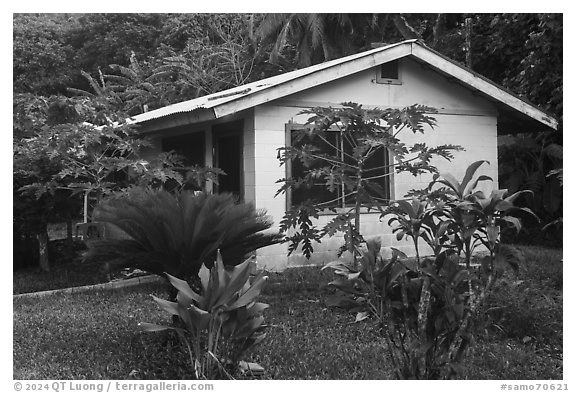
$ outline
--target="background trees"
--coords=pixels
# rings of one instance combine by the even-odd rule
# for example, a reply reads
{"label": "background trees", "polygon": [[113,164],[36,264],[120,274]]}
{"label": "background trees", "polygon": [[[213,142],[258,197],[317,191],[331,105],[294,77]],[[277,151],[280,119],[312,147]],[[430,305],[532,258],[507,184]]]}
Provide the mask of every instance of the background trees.
{"label": "background trees", "polygon": [[[81,74],[82,70],[95,77],[99,68],[107,75],[113,63],[129,68],[133,54],[139,62],[150,64],[153,69],[165,63],[168,57],[181,57],[191,64],[179,74],[165,74],[164,82],[177,83],[181,80],[202,80],[203,86],[196,94],[201,95],[237,84],[368,49],[376,42],[392,43],[409,38],[422,39],[426,44],[453,59],[464,63],[467,51],[472,50],[471,65],[474,70],[534,102],[560,117],[562,109],[562,44],[563,14],[455,14],[49,14],[15,14],[13,20],[14,50],[13,54],[14,92],[47,95],[66,92],[67,87],[89,90],[89,84]],[[223,74],[231,78],[224,84],[218,82]],[[185,96],[175,94],[172,99],[181,101]],[[466,18],[470,21],[470,29],[466,29]]]}
{"label": "background trees", "polygon": [[13,172],[14,200],[14,229],[17,234],[35,234],[39,243],[39,261],[42,269],[49,270],[47,250],[48,237],[47,228],[49,222],[67,222],[69,247],[72,237],[72,220],[79,216],[82,197],[92,196],[97,200],[105,195],[126,189],[130,184],[162,182],[170,178],[182,183],[182,176],[173,169],[174,162],[171,157],[162,155],[153,161],[142,159],[139,154],[142,147],[147,146],[147,141],[133,136],[135,132],[125,121],[127,116],[99,103],[98,99],[53,96],[46,99],[24,95],[16,97],[14,112]]}

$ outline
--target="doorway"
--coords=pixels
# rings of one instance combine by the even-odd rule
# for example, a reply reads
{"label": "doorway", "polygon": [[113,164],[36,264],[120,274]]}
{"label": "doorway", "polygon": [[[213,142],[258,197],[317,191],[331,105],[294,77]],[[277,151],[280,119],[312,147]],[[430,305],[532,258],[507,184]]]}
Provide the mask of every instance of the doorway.
{"label": "doorway", "polygon": [[236,121],[234,122],[226,123],[213,126],[214,166],[222,170],[227,174],[218,176],[218,184],[213,186],[216,193],[229,192],[235,194],[240,201],[244,198],[243,157],[243,121]]}
{"label": "doorway", "polygon": [[[191,166],[196,166],[205,167],[205,135],[203,130],[199,132],[188,133],[171,137],[162,138],[162,152],[168,152],[172,151],[182,157],[182,166],[186,167]],[[181,188],[185,190],[191,190],[198,191],[203,189],[204,185],[192,182],[186,183],[181,187],[177,181],[173,179],[169,179],[164,186],[165,190],[172,191]],[[187,171],[184,169],[176,170],[185,178]]]}

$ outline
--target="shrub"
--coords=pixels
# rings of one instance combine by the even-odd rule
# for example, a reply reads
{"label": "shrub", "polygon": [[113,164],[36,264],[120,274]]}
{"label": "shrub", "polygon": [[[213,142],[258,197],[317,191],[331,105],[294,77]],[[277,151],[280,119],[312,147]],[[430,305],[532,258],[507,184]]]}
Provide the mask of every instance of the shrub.
{"label": "shrub", "polygon": [[[394,248],[391,260],[386,262],[379,254],[380,244],[376,241],[369,241],[358,266],[340,261],[329,263],[326,267],[334,269],[341,277],[330,284],[343,292],[329,302],[333,305],[351,307],[357,311],[356,322],[372,316],[378,321],[379,329],[385,338],[395,371],[395,376],[400,379],[429,379],[452,378],[462,372],[462,364],[474,333],[474,319],[478,318],[487,296],[507,265],[517,268],[521,257],[516,249],[500,244],[499,234],[501,226],[512,226],[517,230],[521,228],[520,219],[508,215],[515,209],[513,202],[518,193],[504,199],[507,190],[493,190],[489,196],[475,189],[478,181],[491,179],[482,175],[472,182],[475,172],[483,162],[479,161],[470,166],[461,182],[449,175],[436,176],[429,188],[411,201],[395,201],[382,216],[393,215],[388,224],[396,224],[393,229],[399,240],[407,236],[413,240],[417,258],[409,261],[404,254]],[[435,253],[433,257],[421,258],[418,247],[418,239],[423,239]],[[481,244],[488,252],[476,266],[472,262],[472,255]],[[443,188],[432,190],[435,184],[442,184]],[[531,213],[527,208],[521,210]]]}
{"label": "shrub", "polygon": [[107,261],[116,268],[134,267],[159,275],[169,274],[182,279],[196,278],[204,261],[214,261],[219,248],[227,265],[236,265],[242,262],[246,256],[259,248],[273,244],[281,240],[276,233],[265,232],[273,224],[263,211],[258,211],[250,204],[237,203],[231,194],[212,195],[204,193],[196,194],[190,191],[183,191],[174,195],[164,191],[135,188],[126,195],[109,199],[98,206],[94,214],[96,221],[109,223],[123,231],[123,236],[90,242],[85,260]]}
{"label": "shrub", "polygon": [[250,275],[255,272],[255,262],[249,259],[234,267],[225,267],[219,252],[216,262],[209,271],[204,265],[200,268],[201,294],[191,289],[187,282],[168,275],[171,284],[178,290],[177,301],[171,302],[152,296],[160,307],[172,315],[179,317],[182,322],[182,327],[166,326],[148,323],[139,323],[142,330],[150,332],[169,330],[175,331],[186,345],[196,379],[234,378],[239,371],[256,373],[264,371],[259,365],[240,361],[241,357],[245,351],[262,341],[265,337],[262,313],[269,305],[255,301],[267,277],[261,273],[250,282]]}
{"label": "shrub", "polygon": [[[529,207],[533,211],[542,219],[542,224],[534,222],[525,225],[521,234],[515,241],[531,245],[537,244],[553,246],[561,246],[563,241],[562,234],[563,196],[563,150],[561,133],[548,132],[525,135],[520,135],[510,139],[510,142],[499,146],[498,153],[499,171],[500,175],[499,182],[513,192],[520,190],[531,190],[530,194],[519,199],[518,204]],[[503,234],[504,238],[508,240],[507,234]]]}

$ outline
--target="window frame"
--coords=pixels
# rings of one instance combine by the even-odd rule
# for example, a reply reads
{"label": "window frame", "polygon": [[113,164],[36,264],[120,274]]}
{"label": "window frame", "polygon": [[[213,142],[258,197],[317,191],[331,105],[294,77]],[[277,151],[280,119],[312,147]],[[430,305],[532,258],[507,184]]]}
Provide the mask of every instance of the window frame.
{"label": "window frame", "polygon": [[[402,75],[400,63],[400,59],[396,59],[385,63],[383,63],[376,67],[376,76],[375,81],[377,84],[396,85],[402,85]],[[387,78],[382,76],[382,69],[385,64],[396,64],[397,78]]]}
{"label": "window frame", "polygon": [[[285,147],[292,147],[292,131],[304,129],[306,124],[290,122],[285,124]],[[349,209],[355,205],[348,203],[340,204],[340,202],[344,197],[344,190],[339,191],[338,202],[339,206],[326,208],[320,213],[323,215],[334,215],[333,208],[338,212],[343,212]],[[392,169],[387,177],[387,186],[388,199],[392,200],[393,197],[394,173]],[[286,210],[293,208],[293,203],[292,188],[286,190]],[[292,178],[292,159],[288,159],[286,163],[285,173],[287,178]],[[385,156],[384,159],[391,167],[393,159],[389,152],[384,152]],[[339,132],[339,130],[334,127],[332,127],[327,131],[332,132]],[[369,212],[363,206],[362,213]]]}

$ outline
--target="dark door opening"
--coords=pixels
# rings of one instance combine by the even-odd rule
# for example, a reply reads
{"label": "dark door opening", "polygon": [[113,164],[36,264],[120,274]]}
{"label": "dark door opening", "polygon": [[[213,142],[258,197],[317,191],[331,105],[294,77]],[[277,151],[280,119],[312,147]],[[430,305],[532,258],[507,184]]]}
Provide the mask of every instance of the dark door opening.
{"label": "dark door opening", "polygon": [[215,185],[215,193],[229,192],[235,194],[241,201],[243,197],[243,156],[242,151],[243,145],[242,122],[234,122],[220,125],[214,126],[213,131],[214,155],[214,166],[222,170],[227,174],[218,176],[218,185]]}
{"label": "dark door opening", "polygon": [[[172,151],[182,157],[182,167],[196,166],[205,167],[205,139],[204,132],[202,132],[189,133],[172,137],[162,138],[162,151],[167,152]],[[204,185],[193,182],[187,182],[181,187],[185,190],[193,190],[197,191],[203,189]],[[175,180],[168,180],[164,186],[167,190],[172,191],[180,187]],[[182,169],[178,170],[184,178],[186,176],[186,170]]]}

